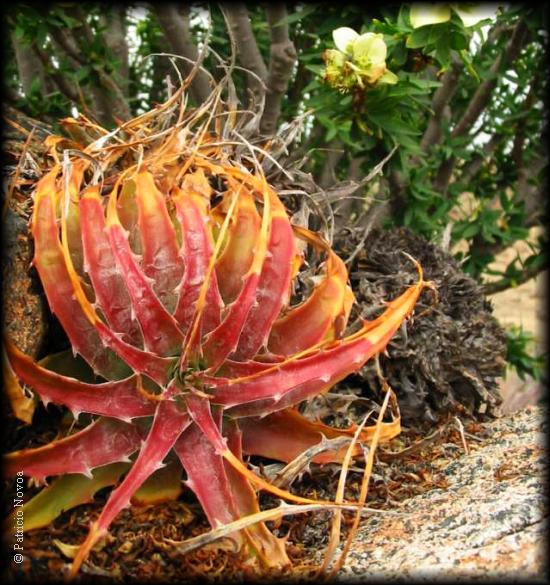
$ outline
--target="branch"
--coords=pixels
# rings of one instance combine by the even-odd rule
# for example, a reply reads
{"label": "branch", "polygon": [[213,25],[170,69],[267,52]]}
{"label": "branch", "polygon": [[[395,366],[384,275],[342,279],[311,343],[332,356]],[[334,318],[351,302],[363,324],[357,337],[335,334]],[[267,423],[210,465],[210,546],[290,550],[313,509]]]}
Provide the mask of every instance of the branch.
{"label": "branch", "polygon": [[296,50],[289,36],[288,24],[286,24],[287,13],[285,5],[279,3],[266,5],[266,11],[270,32],[271,41],[269,70],[267,81],[267,91],[264,112],[260,124],[260,130],[262,134],[271,135],[275,133],[281,110],[281,102],[288,89],[288,84],[296,58]]}
{"label": "branch", "polygon": [[[352,215],[359,202],[361,207],[364,202],[364,198],[359,196],[358,192],[364,186],[360,186],[349,194],[348,196],[344,196],[335,208],[334,212],[335,220],[343,219],[345,223]],[[349,164],[347,176],[347,181],[351,183],[354,182],[359,184],[360,179],[363,172],[361,166],[366,160],[366,156],[358,156],[353,158],[352,158]],[[338,226],[335,230],[338,231]]]}
{"label": "branch", "polygon": [[517,287],[536,277],[547,269],[549,265],[547,260],[542,265],[525,268],[522,272],[520,277],[512,284],[509,279],[503,278],[496,281],[484,284],[482,290],[485,295],[491,295],[513,288]]}
{"label": "branch", "polygon": [[93,44],[94,38],[94,34],[87,20],[87,15],[80,5],[73,5],[72,8],[73,15],[79,23],[78,27],[86,42],[89,45]]}
{"label": "branch", "polygon": [[489,71],[490,75],[489,78],[482,82],[476,91],[469,104],[464,114],[451,133],[451,137],[459,137],[465,135],[475,123],[481,113],[487,105],[493,90],[497,83],[498,79],[497,75],[504,61],[510,66],[520,54],[528,39],[528,30],[524,21],[520,20],[515,26],[510,39],[506,47],[504,54],[500,54],[491,67]]}
{"label": "branch", "polygon": [[335,172],[336,167],[345,154],[342,141],[339,138],[333,141],[331,149],[327,153],[320,176],[319,175],[318,183],[321,188],[325,189],[333,185],[337,182],[337,178]]}
{"label": "branch", "polygon": [[76,103],[80,103],[80,97],[76,89],[70,84],[69,80],[54,67],[50,61],[49,55],[41,48],[34,44],[33,49],[47,71],[50,78],[54,81],[58,88],[67,98]]}
{"label": "branch", "polygon": [[110,91],[115,100],[109,100],[113,107],[112,114],[126,121],[131,118],[131,114],[129,106],[123,93],[120,87],[111,76],[106,73],[103,68],[99,68],[97,71],[100,81],[104,88]]}
{"label": "branch", "polygon": [[[103,93],[97,91],[97,87],[92,89],[95,97],[94,101],[98,110],[98,117],[103,121],[111,120],[113,116],[127,120],[132,116],[130,110],[126,97],[121,88],[116,82],[111,75],[106,72],[102,64],[93,66],[103,88],[108,91],[111,95],[107,96]],[[89,61],[84,52],[80,46],[73,30],[66,29],[52,28],[51,35],[60,48],[61,47],[69,57],[82,66],[88,65]],[[79,26],[75,29],[82,33],[87,42],[93,38],[94,34],[86,21],[86,15],[79,10],[78,13],[82,19]]]}
{"label": "branch", "polygon": [[[295,107],[298,112],[298,105],[303,99],[303,90],[310,82],[313,76],[312,72],[307,69],[304,61],[299,60],[297,66],[293,81],[287,96],[287,102]],[[314,47],[315,39],[313,39],[309,36],[304,36],[300,35],[295,37],[294,42],[297,53],[304,54],[308,52]]]}
{"label": "branch", "polygon": [[[240,2],[234,3],[229,3],[225,2],[221,4],[226,19],[230,34],[235,43],[238,58],[241,65],[254,73],[265,83],[268,77],[268,71],[260,52],[255,38],[252,29],[248,11],[244,3]],[[265,87],[257,78],[252,75],[247,75],[247,83],[248,87],[256,97],[262,96],[265,91]]]}
{"label": "branch", "polygon": [[[523,165],[523,152],[526,135],[526,118],[524,117],[519,119],[516,128],[516,132],[511,153],[511,157],[519,170]],[[527,112],[532,108],[536,100],[538,86],[540,78],[539,74],[537,72],[533,79],[527,95],[522,105],[522,111]]]}
{"label": "branch", "polygon": [[42,93],[48,93],[53,89],[47,85],[43,67],[32,47],[18,40],[12,32],[11,38],[15,56],[15,59],[20,80],[24,94],[27,96],[31,93],[33,83],[38,79]]}
{"label": "branch", "polygon": [[60,48],[64,50],[67,55],[76,61],[79,65],[86,65],[88,61],[83,54],[80,49],[76,44],[76,40],[68,30],[61,31],[61,29],[53,28],[50,32],[51,36],[56,42]]}
{"label": "branch", "polygon": [[121,83],[121,88],[126,98],[128,94],[129,70],[129,51],[126,39],[125,14],[126,8],[123,4],[116,4],[108,15],[102,15],[101,21],[105,29],[105,42],[107,46],[113,53],[119,62],[116,73]]}
{"label": "branch", "polygon": [[291,165],[299,161],[298,166],[302,166],[308,162],[310,153],[315,147],[315,145],[321,141],[325,133],[324,127],[315,119],[313,121],[313,127],[308,138],[305,139],[302,144],[293,150],[287,160],[287,164]]}
{"label": "branch", "polygon": [[392,216],[398,218],[403,217],[407,208],[406,188],[407,186],[403,179],[402,174],[398,171],[394,169],[388,173],[388,185],[390,194],[389,196],[390,200],[389,200]]}
{"label": "branch", "polygon": [[[193,62],[198,60],[198,50],[191,37],[189,18],[190,9],[188,5],[184,5],[180,6],[176,4],[166,3],[154,3],[151,6],[168,41],[174,54],[180,55]],[[207,75],[199,69],[196,73],[192,81],[189,89],[192,97],[197,104],[201,104],[205,102],[210,94],[210,87]],[[186,76],[191,72],[193,65],[188,62],[183,62],[179,65]]]}
{"label": "branch", "polygon": [[420,146],[424,151],[428,151],[430,147],[439,142],[441,138],[442,132],[441,128],[443,119],[445,116],[447,105],[454,95],[458,87],[458,81],[464,65],[461,61],[455,60],[450,67],[445,73],[441,79],[441,85],[434,94],[431,106],[433,113],[429,121],[425,132],[421,140]]}
{"label": "branch", "polygon": [[548,159],[547,152],[544,151],[536,160],[530,162],[528,166],[524,166],[518,170],[517,191],[519,196],[519,200],[525,202],[525,213],[527,217],[527,221],[532,221],[536,222],[542,216],[544,204],[540,204],[547,201],[547,192],[545,184],[539,187],[531,184],[533,179],[548,165]]}
{"label": "branch", "polygon": [[[544,151],[540,156],[527,167],[523,167],[520,171],[520,176],[517,182],[516,190],[518,194],[518,200],[524,203],[525,207],[524,209],[525,217],[523,221],[523,227],[530,228],[539,224],[544,213],[544,205],[542,202],[546,200],[547,194],[545,184],[538,186],[530,184],[544,168],[548,163],[547,155]],[[470,250],[477,255],[488,256],[493,256],[499,253],[508,247],[508,244],[498,242],[494,243],[490,243],[483,239],[479,234],[473,238]]]}
{"label": "branch", "polygon": [[479,171],[484,161],[493,154],[493,153],[503,140],[505,135],[499,133],[493,135],[489,141],[483,146],[481,152],[476,153],[472,158],[463,168],[460,177],[460,181],[463,183],[468,183]]}
{"label": "branch", "polygon": [[357,156],[352,158],[348,167],[347,180],[352,181],[359,181],[363,172],[360,166],[367,160],[367,156]]}
{"label": "branch", "polygon": [[[421,141],[421,148],[426,152],[434,145],[440,141],[442,134],[442,120],[450,118],[450,111],[448,105],[458,88],[458,82],[461,74],[464,68],[464,63],[453,54],[453,61],[450,68],[447,70],[441,79],[441,85],[434,94],[431,106],[433,112]],[[500,35],[504,33],[505,29],[504,25],[497,25],[491,29],[486,43],[492,45]]]}
{"label": "branch", "polygon": [[[492,155],[496,149],[503,141],[505,137],[503,133],[496,133],[491,138],[473,158],[463,167],[460,177],[461,183],[468,183],[479,171],[484,161]],[[526,121],[524,116],[517,121],[515,136],[512,149],[510,156],[516,165],[516,171],[519,179],[526,170],[523,163],[523,150],[525,139]],[[540,78],[536,73],[527,95],[520,107],[520,111],[527,112],[531,109],[536,99],[536,92]],[[542,156],[531,170],[536,170],[535,174],[539,172],[541,161],[545,160]],[[524,193],[528,189],[527,185],[519,184],[519,191]]]}
{"label": "branch", "polygon": [[[105,125],[112,121],[111,116],[112,109],[108,103],[107,94],[99,84],[93,84],[88,88],[87,95],[90,104],[84,104],[82,95],[78,96],[80,101],[79,106],[83,106],[87,115],[98,120]],[[54,51],[52,54],[58,59],[65,58],[72,69],[76,71],[82,66],[76,58],[66,50],[66,47],[61,45],[53,34],[51,35],[52,47]],[[57,35],[64,40],[64,45],[71,42],[65,35]],[[71,45],[72,50],[78,55],[75,45]]]}
{"label": "branch", "polygon": [[[451,139],[463,136],[470,130],[488,104],[491,94],[497,83],[498,79],[497,75],[504,61],[509,65],[518,57],[528,40],[528,30],[524,21],[520,20],[515,26],[510,39],[506,46],[505,51],[499,55],[489,70],[490,76],[479,85],[463,115],[451,133]],[[441,164],[433,184],[435,190],[441,193],[445,193],[453,172],[456,162],[456,157],[452,156]]]}

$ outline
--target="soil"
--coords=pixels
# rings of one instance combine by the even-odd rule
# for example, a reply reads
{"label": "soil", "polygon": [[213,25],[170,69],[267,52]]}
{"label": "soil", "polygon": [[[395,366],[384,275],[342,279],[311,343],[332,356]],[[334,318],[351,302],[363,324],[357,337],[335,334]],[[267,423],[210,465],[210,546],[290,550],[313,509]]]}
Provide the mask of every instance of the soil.
{"label": "soil", "polygon": [[[133,506],[123,511],[111,525],[107,539],[91,556],[82,568],[77,582],[113,583],[123,579],[130,582],[197,582],[201,580],[216,582],[256,582],[251,566],[221,542],[182,556],[172,551],[173,547],[167,540],[181,541],[208,530],[208,526],[197,501],[188,489],[177,500],[149,506]],[[459,426],[450,418],[440,421],[441,431],[437,440],[440,447],[428,450],[432,455],[414,447],[404,458],[395,454],[418,442],[429,433],[428,429],[405,429],[399,437],[380,447],[367,503],[369,507],[387,510],[398,509],[406,499],[435,488],[444,489],[447,484],[435,470],[435,460],[440,467],[443,458],[448,464],[463,455],[463,444]],[[91,522],[96,519],[105,503],[109,490],[101,490],[94,502],[63,513],[47,528],[25,533],[23,564],[10,563],[8,582],[42,582],[57,581],[67,570],[71,561],[61,551],[60,546],[81,544]],[[278,537],[288,537],[286,547],[292,566],[282,571],[262,575],[262,581],[277,580],[291,582],[315,580],[319,568],[318,553],[326,548],[330,535],[331,513],[321,512],[286,517],[277,525],[268,522],[268,526]],[[340,469],[337,465],[312,466],[310,471],[292,483],[292,491],[305,497],[334,500]],[[346,481],[346,499],[358,500],[364,462],[355,461]],[[488,438],[482,426],[473,421],[465,421],[465,431],[481,441]],[[262,509],[277,507],[280,501],[262,493],[260,500]],[[342,527],[342,540],[346,537],[353,519],[352,513],[344,512]],[[25,497],[29,498],[38,491],[36,487],[27,487]],[[7,493],[14,489],[12,481],[7,487]]]}

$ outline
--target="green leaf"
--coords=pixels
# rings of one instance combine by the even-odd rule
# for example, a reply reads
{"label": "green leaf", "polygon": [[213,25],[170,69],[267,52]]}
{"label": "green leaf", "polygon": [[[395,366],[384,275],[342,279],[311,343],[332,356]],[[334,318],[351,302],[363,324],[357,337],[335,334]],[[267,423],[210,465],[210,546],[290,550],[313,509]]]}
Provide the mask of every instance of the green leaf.
{"label": "green leaf", "polygon": [[93,370],[85,360],[79,355],[74,356],[71,350],[66,350],[55,354],[51,354],[38,362],[39,365],[47,369],[62,375],[72,377],[88,383],[97,383],[98,379]]}
{"label": "green leaf", "polygon": [[408,53],[404,42],[397,42],[393,47],[391,51],[391,56],[388,61],[390,65],[390,68],[396,69],[402,67],[406,62]]}
{"label": "green leaf", "polygon": [[409,19],[414,29],[423,28],[430,25],[448,22],[451,17],[451,9],[448,3],[435,3],[431,4],[427,3],[413,3],[410,8]]}
{"label": "green leaf", "polygon": [[387,132],[394,134],[418,135],[421,133],[411,126],[398,119],[397,116],[387,113],[368,112],[367,117],[373,122]]}
{"label": "green leaf", "polygon": [[75,73],[75,77],[79,82],[83,82],[89,77],[92,70],[92,67],[88,65],[78,68]]}
{"label": "green leaf", "polygon": [[468,53],[464,50],[460,50],[462,51],[459,51],[459,55],[462,60],[464,63],[467,70],[476,80],[476,81],[480,82],[480,78],[478,74],[474,68],[470,57]]}
{"label": "green leaf", "polygon": [[443,68],[446,69],[450,66],[451,62],[451,48],[450,44],[451,38],[447,35],[441,35],[437,40],[435,44],[435,56]]}
{"label": "green leaf", "polygon": [[409,75],[408,81],[413,85],[419,88],[424,89],[429,89],[436,88],[441,86],[441,82],[423,78],[415,75]]}
{"label": "green leaf", "polygon": [[410,29],[409,23],[410,21],[410,8],[408,5],[402,4],[399,10],[397,18],[397,27],[402,30]]}
{"label": "green leaf", "polygon": [[312,72],[316,75],[318,75],[324,70],[324,66],[322,65],[312,65],[308,64],[304,67],[308,70]]}
{"label": "green leaf", "polygon": [[42,46],[45,42],[47,34],[48,34],[48,30],[47,26],[45,22],[41,21],[38,25],[36,32],[36,43],[38,46]]}
{"label": "green leaf", "polygon": [[332,125],[328,130],[326,134],[325,140],[328,142],[332,141],[336,136],[338,132],[338,128],[336,126]]}
{"label": "green leaf", "polygon": [[449,44],[451,48],[457,51],[464,50],[468,48],[469,40],[467,36],[459,31],[455,30],[450,33],[449,40]]}
{"label": "green leaf", "polygon": [[346,107],[351,105],[352,103],[352,96],[350,95],[345,95],[340,101],[340,105]]}
{"label": "green leaf", "polygon": [[480,226],[476,223],[470,223],[462,230],[461,237],[468,240],[480,232]]}
{"label": "green leaf", "polygon": [[315,13],[318,9],[318,6],[314,5],[310,5],[303,8],[289,15],[285,18],[280,21],[276,26],[284,24],[292,24],[298,22],[311,14]]}
{"label": "green leaf", "polygon": [[441,35],[447,34],[449,28],[445,25],[427,25],[416,29],[411,33],[407,39],[406,44],[407,48],[412,49],[421,48],[434,43],[439,39]]}

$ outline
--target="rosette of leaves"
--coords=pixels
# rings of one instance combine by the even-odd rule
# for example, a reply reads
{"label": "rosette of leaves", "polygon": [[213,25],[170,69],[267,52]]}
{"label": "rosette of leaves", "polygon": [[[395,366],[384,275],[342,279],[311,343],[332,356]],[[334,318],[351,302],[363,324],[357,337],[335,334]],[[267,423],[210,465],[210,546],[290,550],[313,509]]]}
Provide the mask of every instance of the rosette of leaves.
{"label": "rosette of leaves", "polygon": [[[298,504],[319,503],[279,488],[253,472],[242,457],[256,454],[288,463],[325,437],[358,437],[352,453],[362,453],[361,442],[390,439],[400,432],[399,414],[376,425],[339,429],[302,417],[296,405],[326,391],[383,349],[410,313],[426,284],[418,264],[419,279],[388,303],[383,314],[346,335],[346,326],[354,299],[344,263],[318,234],[292,224],[275,189],[268,183],[258,159],[271,156],[242,138],[237,113],[223,102],[219,86],[200,109],[187,110],[183,85],[166,103],[110,132],[82,117],[62,122],[80,141],[49,136],[47,164],[35,186],[31,227],[35,251],[33,260],[50,307],[68,336],[73,354],[90,365],[87,379],[70,355],[53,356],[37,363],[5,339],[5,374],[11,397],[23,393],[22,383],[47,404],[51,402],[69,408],[77,422],[81,413],[89,424],[46,445],[10,453],[4,458],[7,474],[20,472],[38,482],[53,478],[52,483],[24,506],[26,530],[49,524],[60,512],[87,500],[101,487],[116,485],[73,560],[71,575],[75,574],[121,510],[147,488],[177,495],[183,470],[213,529],[259,513],[257,488]],[[270,568],[289,564],[284,544],[259,520],[229,533],[238,550]],[[317,260],[316,284],[307,299],[290,306],[292,284],[300,272],[307,249]],[[341,446],[316,455],[313,462],[340,462],[349,450]]]}
{"label": "rosette of leaves", "polygon": [[379,84],[395,84],[398,80],[397,76],[386,68],[387,47],[383,39],[383,35],[369,32],[360,35],[352,29],[347,27],[342,27],[333,31],[333,38],[336,48],[326,50],[323,56],[326,66],[324,74],[324,79],[327,84],[339,90],[343,93],[347,93],[356,88],[364,89]]}

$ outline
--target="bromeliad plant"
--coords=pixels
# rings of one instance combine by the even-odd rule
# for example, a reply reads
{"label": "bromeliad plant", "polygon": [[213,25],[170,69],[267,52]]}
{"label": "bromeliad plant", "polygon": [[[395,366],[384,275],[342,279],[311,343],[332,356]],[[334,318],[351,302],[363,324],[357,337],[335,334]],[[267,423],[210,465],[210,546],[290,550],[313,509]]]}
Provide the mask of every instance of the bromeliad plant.
{"label": "bromeliad plant", "polygon": [[[225,106],[219,91],[199,110],[187,110],[182,87],[168,102],[109,133],[83,117],[64,120],[67,129],[89,137],[86,144],[50,137],[50,163],[35,188],[32,227],[35,250],[34,259],[49,305],[66,332],[74,355],[81,356],[93,370],[92,380],[74,378],[76,360],[57,355],[37,363],[6,339],[6,366],[10,396],[21,396],[20,380],[43,400],[67,407],[75,417],[88,412],[87,426],[46,446],[9,453],[5,460],[7,473],[21,472],[37,481],[58,477],[27,505],[26,530],[46,525],[65,509],[88,500],[101,487],[117,484],[73,560],[74,575],[120,511],[132,501],[176,496],[185,469],[185,485],[195,493],[213,529],[258,513],[257,488],[298,504],[315,504],[259,476],[244,462],[243,455],[258,455],[289,463],[324,438],[355,437],[359,442],[318,451],[312,462],[341,462],[347,454],[361,454],[360,443],[390,439],[400,432],[399,416],[371,427],[339,429],[303,417],[296,405],[324,392],[382,350],[412,310],[426,282],[421,278],[390,303],[381,316],[344,337],[353,299],[344,263],[318,234],[292,224],[276,191],[266,180],[259,160],[268,161],[270,154],[246,141],[239,132],[236,111]],[[282,567],[289,562],[284,545],[262,522],[244,523],[230,534],[238,548],[268,566]],[[306,252],[321,263],[308,299],[291,304],[292,283],[299,276]]]}

